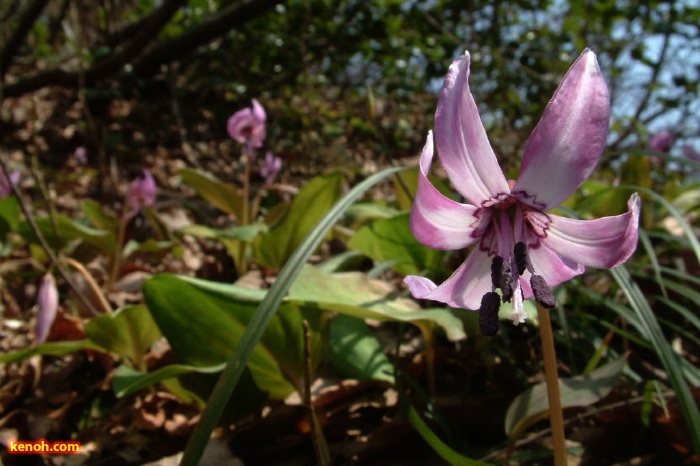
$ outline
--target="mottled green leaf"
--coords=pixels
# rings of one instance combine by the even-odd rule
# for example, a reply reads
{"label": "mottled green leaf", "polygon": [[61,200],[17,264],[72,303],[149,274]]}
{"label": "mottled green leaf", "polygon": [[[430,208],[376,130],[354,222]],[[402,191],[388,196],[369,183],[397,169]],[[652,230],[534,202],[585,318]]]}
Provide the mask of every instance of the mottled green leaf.
{"label": "mottled green leaf", "polygon": [[352,237],[348,243],[349,248],[360,251],[376,261],[397,260],[393,268],[404,274],[418,274],[425,270],[434,269],[438,266],[444,253],[427,247],[418,241],[414,236],[409,225],[409,214],[402,214],[392,218],[377,220],[363,227]]}
{"label": "mottled green leaf", "polygon": [[[626,364],[626,358],[623,357],[607,364],[585,375],[559,379],[562,408],[588,406],[597,402],[609,394]],[[516,438],[531,425],[548,415],[548,402],[546,384],[540,383],[526,390],[515,398],[508,409],[505,421],[505,431],[512,438]]]}
{"label": "mottled green leaf", "polygon": [[212,175],[203,171],[194,169],[186,168],[178,172],[183,182],[193,188],[198,194],[218,208],[226,212],[234,215],[240,221],[242,221],[243,209],[243,200],[236,187],[219,180]]}
{"label": "mottled green leaf", "polygon": [[342,176],[338,171],[332,174],[316,177],[306,183],[292,201],[288,211],[281,220],[271,227],[268,233],[260,236],[254,241],[254,259],[261,264],[273,269],[280,269],[299,245],[342,196]]}

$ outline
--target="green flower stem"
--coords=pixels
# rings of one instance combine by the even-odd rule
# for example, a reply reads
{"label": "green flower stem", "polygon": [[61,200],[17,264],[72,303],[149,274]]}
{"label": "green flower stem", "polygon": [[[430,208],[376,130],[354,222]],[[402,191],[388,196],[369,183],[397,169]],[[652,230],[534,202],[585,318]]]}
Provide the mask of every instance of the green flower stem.
{"label": "green flower stem", "polygon": [[108,290],[118,279],[121,265],[121,257],[123,244],[125,240],[127,225],[129,221],[128,213],[129,209],[128,202],[125,201],[123,206],[122,213],[119,218],[119,226],[116,246],[112,260],[112,265],[109,277],[105,286]]}
{"label": "green flower stem", "polygon": [[303,399],[309,414],[310,434],[316,453],[317,461],[320,466],[330,466],[332,463],[331,457],[325,437],[313,404],[311,392],[312,378],[312,368],[310,338],[310,328],[307,320],[302,321],[303,328],[304,346],[304,378]]}
{"label": "green flower stem", "polygon": [[552,432],[552,437],[554,449],[555,466],[566,466],[567,464],[564,427],[556,359],[554,341],[549,313],[549,311],[537,303],[537,307],[546,383],[549,406],[549,414]]}
{"label": "green flower stem", "polygon": [[250,200],[250,182],[251,168],[253,149],[250,145],[243,151],[243,156],[242,158],[244,166],[243,193],[243,209],[241,223],[244,226],[248,225],[251,221],[250,216],[250,208],[249,204]]}

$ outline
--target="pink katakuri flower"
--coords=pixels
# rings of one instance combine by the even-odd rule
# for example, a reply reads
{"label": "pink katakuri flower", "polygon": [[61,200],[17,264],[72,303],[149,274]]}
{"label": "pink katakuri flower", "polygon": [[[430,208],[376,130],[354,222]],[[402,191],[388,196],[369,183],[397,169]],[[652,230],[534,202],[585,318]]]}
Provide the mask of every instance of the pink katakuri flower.
{"label": "pink katakuri flower", "polygon": [[252,99],[252,108],[247,108],[240,110],[232,115],[229,119],[227,125],[228,132],[231,138],[242,144],[248,145],[252,148],[258,148],[262,146],[266,136],[266,127],[265,129],[266,115],[265,111],[262,106],[256,99]]}
{"label": "pink katakuri flower", "polygon": [[265,156],[263,163],[260,169],[261,176],[265,179],[265,183],[269,185],[273,183],[276,179],[280,172],[282,167],[282,159],[273,155],[272,153],[268,151]]}
{"label": "pink katakuri flower", "polygon": [[36,320],[36,339],[38,345],[45,342],[51,328],[55,319],[58,307],[58,292],[53,275],[47,272],[42,278],[37,297],[37,304],[38,306]]}
{"label": "pink katakuri flower", "polygon": [[665,153],[669,152],[675,141],[675,135],[673,132],[666,130],[657,133],[652,136],[649,141],[649,148],[657,152]]}
{"label": "pink katakuri flower", "polygon": [[[593,52],[586,49],[568,71],[527,142],[518,181],[506,181],[489,142],[468,84],[470,58],[468,53],[453,62],[445,79],[435,116],[435,142],[440,160],[454,187],[469,203],[459,203],[444,196],[427,179],[433,155],[433,136],[430,132],[420,160],[419,185],[410,220],[411,229],[418,240],[434,249],[460,249],[475,245],[465,262],[445,282],[438,286],[425,277],[409,276],[404,279],[415,298],[436,300],[458,308],[479,309],[482,333],[493,336],[497,330],[497,315],[501,300],[513,302],[510,318],[516,325],[525,321],[523,300],[533,297],[542,305],[552,308],[555,304],[550,288],[584,272],[584,267],[612,268],[626,261],[637,247],[640,200],[636,192],[629,200],[627,214],[587,221],[566,218],[546,212],[562,203],[588,178],[598,161],[605,146],[609,123],[610,105],[607,88]],[[494,291],[501,288],[501,297]]]}
{"label": "pink katakuri flower", "polygon": [[685,157],[696,162],[700,162],[700,154],[695,148],[695,147],[689,144],[687,144],[683,146],[682,150]]}
{"label": "pink katakuri flower", "polygon": [[87,151],[85,147],[86,146],[80,146],[75,149],[74,154],[74,158],[77,164],[81,166],[82,166],[86,165],[88,161],[87,156]]}
{"label": "pink katakuri flower", "polygon": [[15,169],[10,175],[9,179],[5,176],[4,172],[0,171],[0,199],[4,198],[12,194],[12,185],[16,185],[19,181],[20,175],[20,171]]}
{"label": "pink katakuri flower", "polygon": [[128,217],[133,217],[145,207],[149,207],[154,205],[156,200],[157,192],[155,181],[149,170],[144,168],[143,171],[143,177],[139,177],[132,181],[127,191],[126,198],[128,204],[130,208],[127,214]]}

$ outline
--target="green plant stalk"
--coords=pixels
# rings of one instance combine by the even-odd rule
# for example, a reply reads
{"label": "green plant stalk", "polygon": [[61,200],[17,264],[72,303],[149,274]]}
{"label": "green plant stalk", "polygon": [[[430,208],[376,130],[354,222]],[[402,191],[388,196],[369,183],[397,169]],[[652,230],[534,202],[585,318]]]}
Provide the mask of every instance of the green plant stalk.
{"label": "green plant stalk", "polygon": [[296,250],[282,269],[277,279],[266,295],[248,324],[224,370],[218,380],[203,412],[199,423],[195,428],[186,448],[180,464],[184,466],[197,466],[210,437],[239,379],[254,348],[260,339],[267,325],[294,281],[311,255],[323,240],[326,234],[350,205],[368,189],[389,176],[404,169],[400,168],[389,168],[371,176],[356,186],[330,210]]}
{"label": "green plant stalk", "polygon": [[245,150],[244,148],[242,160],[244,165],[243,194],[243,210],[241,222],[243,226],[249,225],[251,220],[250,215],[250,208],[249,204],[250,200],[250,185],[251,165],[253,158],[252,156],[253,152],[253,148],[248,144]]}
{"label": "green plant stalk", "polygon": [[330,466],[332,462],[330,454],[326,440],[316,412],[313,405],[311,393],[312,377],[312,368],[310,338],[310,328],[307,320],[302,321],[303,328],[304,360],[304,376],[303,399],[309,413],[310,434],[316,453],[318,464],[322,466]]}
{"label": "green plant stalk", "polygon": [[549,414],[552,432],[552,436],[554,451],[555,466],[566,466],[567,464],[563,416],[559,386],[559,380],[558,376],[553,334],[550,320],[549,311],[537,303],[537,307],[546,383],[549,406]]}
{"label": "green plant stalk", "polygon": [[[242,158],[244,166],[243,193],[242,219],[239,219],[242,226],[248,226],[251,222],[250,190],[250,180],[253,149],[248,143],[243,151]],[[235,264],[237,272],[239,278],[245,274],[248,270],[247,255],[249,244],[245,241],[240,241],[238,249],[238,257]]]}
{"label": "green plant stalk", "polygon": [[[43,198],[46,205],[54,234],[57,238],[60,237],[58,229],[56,217],[57,217],[56,208],[54,200],[50,194],[49,190],[42,176],[40,176],[40,172],[37,154],[35,153],[31,156],[30,171],[35,182]],[[36,139],[38,135],[34,134],[34,138]]]}
{"label": "green plant stalk", "polygon": [[120,219],[116,247],[113,259],[110,274],[106,286],[109,289],[118,278],[118,274],[120,269],[122,249],[125,238],[127,225],[129,221],[128,214],[128,203],[125,202]]}

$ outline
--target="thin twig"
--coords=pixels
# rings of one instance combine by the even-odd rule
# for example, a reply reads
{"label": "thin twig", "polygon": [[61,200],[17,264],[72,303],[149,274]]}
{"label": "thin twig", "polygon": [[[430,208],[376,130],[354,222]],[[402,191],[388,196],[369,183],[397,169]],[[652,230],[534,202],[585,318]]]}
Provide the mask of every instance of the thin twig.
{"label": "thin twig", "polygon": [[645,109],[653,92],[663,64],[664,63],[670,40],[675,9],[671,7],[671,17],[669,21],[668,27],[664,35],[663,41],[660,54],[658,61],[654,65],[652,71],[652,75],[646,88],[646,93],[640,100],[634,115],[630,121],[630,123],[615,141],[609,146],[614,148],[618,147],[623,141],[633,133],[636,127],[636,123],[640,120],[641,115]]}
{"label": "thin twig", "polygon": [[91,288],[93,292],[98,299],[105,312],[110,313],[112,312],[112,308],[102,291],[97,284],[92,275],[82,264],[69,257],[59,257],[55,263],[65,263],[71,266],[80,272]]}
{"label": "thin twig", "polygon": [[189,142],[188,134],[184,119],[179,102],[177,94],[177,86],[175,76],[171,65],[163,65],[161,68],[164,73],[166,82],[170,92],[170,100],[171,106],[177,125],[178,134],[181,141],[181,147],[187,161],[194,167],[200,167],[198,160],[197,154],[193,147]]}
{"label": "thin twig", "polygon": [[[98,313],[92,304],[63,269],[54,253],[51,249],[36,223],[34,218],[24,200],[18,185],[10,182],[9,184],[31,229],[37,237],[40,245],[50,260],[51,264],[55,266],[59,273],[93,315],[97,315]],[[0,166],[2,170],[2,174],[9,180],[10,176],[9,170],[1,154],[0,156]]]}

